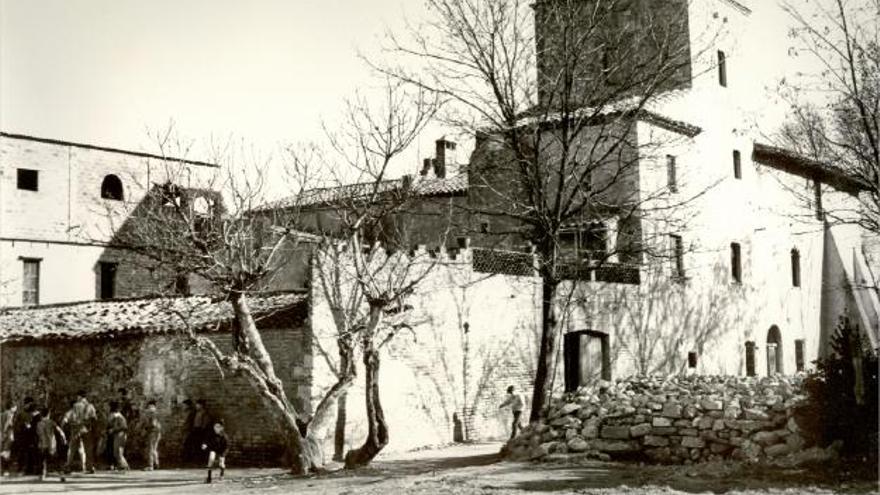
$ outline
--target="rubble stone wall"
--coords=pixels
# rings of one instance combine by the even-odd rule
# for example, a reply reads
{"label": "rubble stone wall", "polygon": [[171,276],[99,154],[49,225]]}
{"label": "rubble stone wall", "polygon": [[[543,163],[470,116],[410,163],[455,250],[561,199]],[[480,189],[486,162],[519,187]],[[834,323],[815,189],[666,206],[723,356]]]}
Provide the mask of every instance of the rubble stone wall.
{"label": "rubble stone wall", "polygon": [[628,458],[664,463],[686,463],[727,459],[752,460],[778,457],[803,450],[807,445],[795,415],[796,407],[807,398],[801,388],[801,377],[766,377],[696,376],[640,377],[583,388],[553,401],[546,420],[529,426],[506,446],[507,458],[536,460],[558,457]]}
{"label": "rubble stone wall", "polygon": [[[129,437],[126,456],[136,469],[144,463],[145,441],[143,426],[137,418],[149,399],[156,400],[163,429],[159,450],[161,465],[168,467],[180,465],[184,441],[187,435],[186,423],[189,409],[183,401],[205,399],[210,416],[224,420],[230,440],[229,461],[231,465],[280,465],[285,451],[285,443],[273,418],[265,408],[253,387],[241,376],[223,375],[210,356],[185,347],[181,341],[170,335],[157,336],[5,343],[0,347],[0,396],[4,402],[22,403],[24,396],[32,396],[37,404],[49,406],[53,418],[60,420],[78,390],[86,390],[98,413],[99,431],[104,430],[110,401],[118,398],[117,388],[124,387],[129,391],[135,413],[129,419]],[[265,329],[262,334],[264,343],[274,359],[276,372],[286,385],[288,396],[301,409],[308,412],[311,358],[308,339],[302,329]],[[218,332],[209,337],[224,350],[231,346],[231,334]]]}

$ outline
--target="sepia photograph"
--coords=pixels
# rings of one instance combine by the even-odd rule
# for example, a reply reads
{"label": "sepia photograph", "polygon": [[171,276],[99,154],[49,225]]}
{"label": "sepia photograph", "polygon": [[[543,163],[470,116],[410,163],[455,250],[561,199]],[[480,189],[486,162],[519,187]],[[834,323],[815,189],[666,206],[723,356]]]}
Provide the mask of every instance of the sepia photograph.
{"label": "sepia photograph", "polygon": [[762,495],[880,493],[880,411],[880,0],[0,0],[0,495],[74,493],[145,495],[206,494]]}

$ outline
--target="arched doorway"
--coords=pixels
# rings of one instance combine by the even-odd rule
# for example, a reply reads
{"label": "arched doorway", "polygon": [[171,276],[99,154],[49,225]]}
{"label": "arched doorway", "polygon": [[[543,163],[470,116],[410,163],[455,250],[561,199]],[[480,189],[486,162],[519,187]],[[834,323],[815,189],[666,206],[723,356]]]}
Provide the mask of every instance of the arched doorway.
{"label": "arched doorway", "polygon": [[768,331],[766,348],[767,350],[767,362],[768,376],[770,376],[783,373],[783,358],[782,339],[781,332],[778,326],[772,325]]}

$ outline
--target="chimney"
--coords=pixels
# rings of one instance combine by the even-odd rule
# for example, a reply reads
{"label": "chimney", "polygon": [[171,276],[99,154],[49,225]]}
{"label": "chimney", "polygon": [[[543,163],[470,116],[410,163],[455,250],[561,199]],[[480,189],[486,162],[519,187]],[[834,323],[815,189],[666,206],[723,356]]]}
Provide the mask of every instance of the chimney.
{"label": "chimney", "polygon": [[456,150],[457,146],[455,142],[447,140],[445,136],[435,141],[435,150],[434,169],[436,177],[440,178],[444,178],[448,175],[455,175],[458,162]]}
{"label": "chimney", "polygon": [[408,192],[412,189],[413,179],[412,175],[408,174],[406,174],[402,176],[402,189],[403,189],[405,193],[410,193]]}
{"label": "chimney", "polygon": [[428,175],[429,171],[432,169],[433,165],[433,159],[429,158],[425,158],[423,161],[423,166],[419,173],[419,175],[423,177]]}

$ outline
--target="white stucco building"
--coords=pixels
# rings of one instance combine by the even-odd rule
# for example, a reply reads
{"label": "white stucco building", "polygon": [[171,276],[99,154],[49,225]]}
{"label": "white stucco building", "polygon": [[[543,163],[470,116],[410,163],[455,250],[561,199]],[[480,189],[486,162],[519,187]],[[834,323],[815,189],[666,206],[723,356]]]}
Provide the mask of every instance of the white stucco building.
{"label": "white stucco building", "polygon": [[114,241],[114,233],[120,229],[151,188],[170,181],[185,187],[204,187],[216,173],[217,167],[212,164],[160,156],[152,154],[8,133],[0,133],[0,307],[50,304],[150,294],[170,282],[146,263],[138,262]]}

